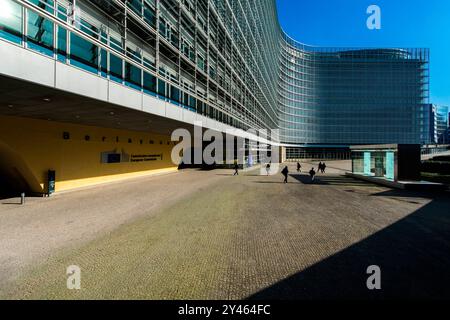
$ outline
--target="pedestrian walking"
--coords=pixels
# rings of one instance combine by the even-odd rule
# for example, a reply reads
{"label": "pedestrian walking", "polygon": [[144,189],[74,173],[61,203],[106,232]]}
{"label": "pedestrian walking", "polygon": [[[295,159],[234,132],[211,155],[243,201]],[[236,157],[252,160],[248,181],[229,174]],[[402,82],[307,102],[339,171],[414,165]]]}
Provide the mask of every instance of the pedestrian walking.
{"label": "pedestrian walking", "polygon": [[311,178],[311,183],[314,182],[316,174],[316,170],[315,172],[314,168],[312,168],[309,173]]}
{"label": "pedestrian walking", "polygon": [[236,163],[235,162],[234,169],[235,171],[233,176],[235,176],[239,175],[239,165]]}
{"label": "pedestrian walking", "polygon": [[326,169],[327,167],[325,163],[325,161],[322,165],[322,173],[325,174],[326,173]]}
{"label": "pedestrian walking", "polygon": [[297,166],[297,172],[300,173],[301,171],[302,166],[301,165],[298,161]]}
{"label": "pedestrian walking", "polygon": [[271,167],[271,163],[268,163],[266,166],[266,171],[268,177],[270,174]]}
{"label": "pedestrian walking", "polygon": [[289,171],[287,166],[286,165],[284,169],[283,169],[281,173],[283,174],[284,178],[284,183],[286,183],[287,185],[288,181],[288,177]]}

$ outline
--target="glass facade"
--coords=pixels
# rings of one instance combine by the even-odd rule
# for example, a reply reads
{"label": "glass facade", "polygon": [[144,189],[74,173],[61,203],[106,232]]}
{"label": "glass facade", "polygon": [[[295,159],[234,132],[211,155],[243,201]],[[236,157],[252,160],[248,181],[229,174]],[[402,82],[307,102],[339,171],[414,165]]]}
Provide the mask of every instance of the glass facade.
{"label": "glass facade", "polygon": [[389,180],[393,181],[395,177],[395,151],[385,150],[387,151],[374,151],[354,152],[352,155],[352,171],[354,174],[358,174],[371,177],[379,177]]}
{"label": "glass facade", "polygon": [[390,144],[388,145],[378,145],[354,146],[350,147],[351,151],[352,167],[352,173],[358,176],[372,177],[390,181],[421,181],[421,169],[422,165],[421,158],[421,146],[418,144]]}
{"label": "glass facade", "polygon": [[420,120],[421,132],[421,144],[423,145],[434,144],[438,143],[437,120],[436,106],[432,104],[425,104],[422,108],[422,112]]}
{"label": "glass facade", "polygon": [[310,146],[294,147],[286,147],[286,159],[292,161],[300,161],[304,159],[313,159],[320,160],[324,159],[335,160],[348,160],[351,156],[350,149],[347,147],[328,145],[322,145],[314,146]]}
{"label": "glass facade", "polygon": [[0,14],[0,37],[16,43],[21,43],[23,35],[23,12],[22,7],[18,4],[12,1],[1,1]]}
{"label": "glass facade", "polygon": [[428,101],[428,51],[423,49],[331,49],[310,47],[290,39],[280,27],[274,0],[69,0],[0,0],[2,11],[0,15],[0,38],[105,78],[232,126],[243,129],[281,129],[280,141],[289,144],[322,144],[343,145],[365,143],[420,143],[420,126],[421,106]]}
{"label": "glass facade", "polygon": [[421,109],[428,101],[429,92],[428,69],[429,52],[425,49],[341,49],[308,47],[286,37],[281,43],[284,48],[281,60],[281,72],[279,88],[281,93],[279,97],[281,135],[284,142],[296,144],[348,144],[420,143],[420,125]]}
{"label": "glass facade", "polygon": [[450,109],[446,106],[441,106],[435,105],[436,113],[437,133],[438,139],[438,143],[443,144],[449,144],[450,140],[448,139],[449,123],[450,114],[449,116]]}

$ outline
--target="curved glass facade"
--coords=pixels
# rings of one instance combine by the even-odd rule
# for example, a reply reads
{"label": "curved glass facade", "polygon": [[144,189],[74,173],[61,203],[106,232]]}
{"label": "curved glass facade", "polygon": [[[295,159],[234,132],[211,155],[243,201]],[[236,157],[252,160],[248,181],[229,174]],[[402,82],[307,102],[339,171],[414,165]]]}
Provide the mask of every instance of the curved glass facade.
{"label": "curved glass facade", "polygon": [[293,40],[286,36],[280,41],[282,49],[280,68],[279,99],[281,138],[283,142],[295,144],[364,144],[399,143],[420,143],[420,121],[422,106],[428,102],[428,70],[429,52],[425,49],[349,49],[308,47]]}
{"label": "curved glass facade", "polygon": [[419,49],[334,49],[310,47],[290,39],[279,26],[275,0],[13,0],[0,0],[9,13],[0,15],[0,38],[105,78],[241,129],[281,129],[280,142],[294,144],[420,143],[419,119],[421,106],[428,102],[428,51]]}

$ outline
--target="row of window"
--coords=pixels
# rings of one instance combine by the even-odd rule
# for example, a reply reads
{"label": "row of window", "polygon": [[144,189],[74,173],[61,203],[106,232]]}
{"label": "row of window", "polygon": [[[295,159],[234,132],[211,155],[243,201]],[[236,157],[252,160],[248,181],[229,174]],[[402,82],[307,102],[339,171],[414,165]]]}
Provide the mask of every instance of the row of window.
{"label": "row of window", "polygon": [[[29,9],[22,11],[22,6],[11,0],[2,0],[7,4],[8,15],[0,15],[0,37],[18,44],[26,45],[27,48],[48,56],[56,58],[61,62],[69,64],[127,86],[170,102],[174,104],[238,128],[245,129],[249,128],[234,118],[207,104],[184,91],[127,61],[125,61],[119,56],[100,47],[77,34],[69,31]],[[67,19],[65,8],[58,6],[58,15],[59,19]],[[48,6],[41,1],[35,0],[38,5],[52,11],[54,4],[51,0]],[[26,25],[23,24],[23,11],[26,16]]]}
{"label": "row of window", "polygon": [[[171,45],[178,50],[194,63],[196,64],[198,68],[209,75],[211,79],[215,81],[227,92],[231,93],[233,97],[242,103],[244,103],[242,95],[230,86],[231,81],[231,68],[225,66],[227,60],[235,70],[239,70],[240,77],[244,79],[244,83],[251,88],[250,91],[257,96],[257,99],[265,99],[253,84],[248,71],[240,58],[232,48],[230,39],[226,37],[224,32],[217,32],[218,25],[215,21],[216,17],[211,15],[209,19],[209,29],[205,29],[205,36],[209,36],[209,39],[204,38],[202,33],[195,34],[192,24],[182,11],[180,15],[176,4],[168,0],[160,1],[158,5],[160,14],[158,27],[156,23],[146,17],[146,11],[151,16],[155,15],[155,5],[154,1],[141,0],[133,0],[127,2],[128,7],[154,29],[158,29],[159,34]],[[259,112],[258,116],[254,116],[253,114],[243,115],[243,119],[258,125],[270,122],[271,119],[262,111],[260,106],[254,98],[254,100],[246,89],[246,98],[245,102],[247,107],[252,109],[252,113]],[[197,4],[197,12],[194,11],[195,3],[190,1],[185,0],[183,3],[188,11],[196,17],[200,25],[206,27],[207,24],[202,24],[202,7],[208,8],[207,3]],[[176,62],[172,71],[170,67],[171,61],[165,61],[168,72],[173,71],[177,79]],[[207,43],[215,43],[209,49],[207,55]],[[220,57],[217,52],[221,52],[225,56],[225,60]],[[244,86],[239,82],[239,86],[244,90]],[[223,50],[224,46],[228,50]]]}

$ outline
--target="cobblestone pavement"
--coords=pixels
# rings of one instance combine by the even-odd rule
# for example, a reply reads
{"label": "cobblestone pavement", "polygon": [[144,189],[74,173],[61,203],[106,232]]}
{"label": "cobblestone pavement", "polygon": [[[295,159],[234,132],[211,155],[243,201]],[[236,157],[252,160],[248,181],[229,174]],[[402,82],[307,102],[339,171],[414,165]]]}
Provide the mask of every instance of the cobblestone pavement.
{"label": "cobblestone pavement", "polygon": [[[7,209],[0,208],[1,244],[0,258],[3,264],[10,266],[9,276],[0,292],[0,297],[8,298],[95,299],[211,299],[272,298],[279,299],[429,297],[450,297],[450,256],[450,198],[445,194],[435,195],[396,191],[343,177],[339,169],[331,169],[312,185],[307,175],[294,173],[294,164],[290,164],[291,177],[288,184],[283,184],[281,175],[260,176],[258,171],[243,173],[238,177],[231,176],[231,171],[188,171],[173,175],[126,182],[118,185],[67,194],[49,200],[29,202],[27,210],[6,205]],[[374,264],[382,269],[382,290],[375,293],[366,289],[367,267]],[[66,285],[66,268],[70,265],[78,265],[82,271],[81,290],[67,290]],[[9,250],[13,251],[16,246],[18,254],[9,253],[14,259],[23,261],[17,271],[11,271],[12,263],[7,263]],[[45,225],[57,216],[64,222],[77,221],[74,232],[65,223]],[[59,246],[45,241],[51,234],[60,240]],[[151,205],[158,197],[166,199],[165,204]],[[5,249],[3,244],[8,236],[12,237]],[[39,254],[34,255],[29,252],[42,247]],[[63,208],[55,214],[43,212]],[[46,237],[33,235],[45,231]]]}

